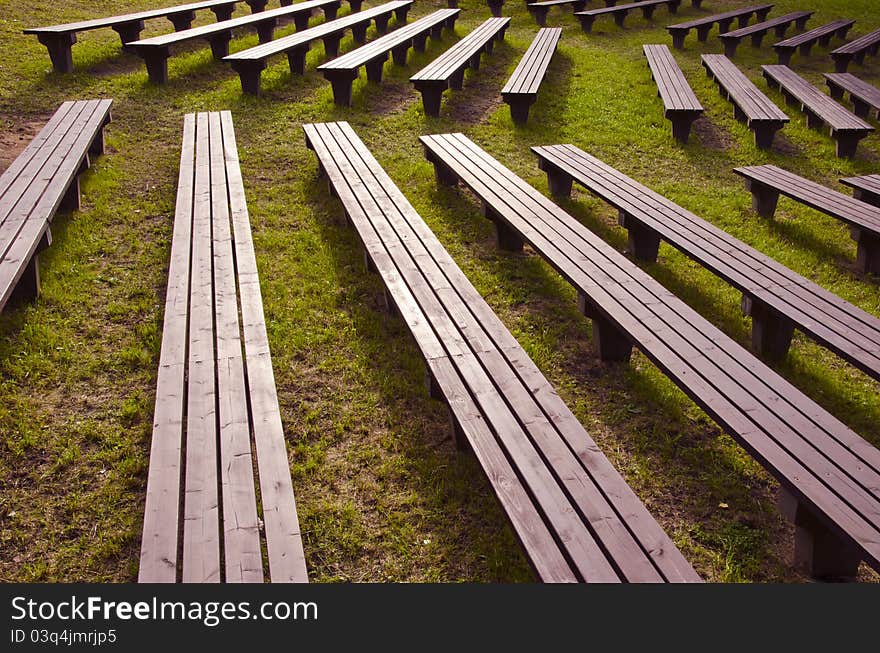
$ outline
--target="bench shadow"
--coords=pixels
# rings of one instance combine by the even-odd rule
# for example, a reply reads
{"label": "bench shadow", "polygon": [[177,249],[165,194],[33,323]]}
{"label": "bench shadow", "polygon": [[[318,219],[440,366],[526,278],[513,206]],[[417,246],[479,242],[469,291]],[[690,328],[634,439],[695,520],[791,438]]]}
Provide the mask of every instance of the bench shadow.
{"label": "bench shadow", "polygon": [[572,59],[557,48],[537,95],[537,100],[530,108],[528,122],[523,125],[518,125],[511,120],[508,110],[506,118],[517,132],[525,132],[529,130],[531,125],[539,125],[544,128],[548,125],[553,125],[559,121],[565,102],[571,91],[573,64]]}
{"label": "bench shadow", "polygon": [[484,122],[491,113],[503,103],[500,92],[503,82],[499,84],[498,79],[503,77],[517,51],[504,39],[495,42],[492,53],[482,55],[479,70],[469,69],[466,73],[462,90],[448,90],[441,105],[440,118],[450,118],[465,125],[472,125]]}
{"label": "bench shadow", "polygon": [[[325,181],[317,177],[313,159],[303,173],[307,178],[303,183],[304,199],[315,206],[317,231],[328,246],[338,279],[348,289],[345,300],[335,306],[351,320],[350,344],[368,356],[371,363],[366,371],[368,390],[380,396],[380,403],[391,413],[403,414],[402,423],[424,425],[424,431],[413,433],[394,433],[392,426],[394,452],[402,455],[406,478],[416,494],[430,501],[428,515],[436,510],[459,515],[459,519],[432,524],[429,517],[426,527],[447,531],[434,544],[449,543],[450,548],[443,552],[442,560],[454,561],[462,557],[457,542],[468,542],[467,559],[485,563],[482,569],[469,569],[480,578],[494,582],[532,581],[532,573],[484,474],[472,455],[458,452],[453,444],[449,412],[444,404],[430,399],[424,384],[424,365],[419,351],[405,323],[397,316],[387,312],[383,298],[384,286],[380,277],[365,270],[362,245],[355,229],[342,224],[343,209],[339,201],[329,195]],[[452,562],[447,570],[455,576],[457,567]],[[409,390],[400,393],[401,384]]]}

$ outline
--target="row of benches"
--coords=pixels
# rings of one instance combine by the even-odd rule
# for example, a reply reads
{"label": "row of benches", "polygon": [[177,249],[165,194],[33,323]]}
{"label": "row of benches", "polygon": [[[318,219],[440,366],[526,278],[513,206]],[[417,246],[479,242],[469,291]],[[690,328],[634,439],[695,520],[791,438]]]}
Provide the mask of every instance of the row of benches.
{"label": "row of benches", "polygon": [[[843,157],[854,157],[859,141],[875,130],[863,118],[880,105],[880,91],[849,74],[826,74],[826,80],[831,90],[832,98],[826,95],[784,65],[762,66],[763,73],[770,88],[779,88],[789,104],[798,105],[806,115],[808,126],[817,128],[826,125],[837,145],[837,155]],[[733,104],[735,117],[745,122],[754,133],[756,146],[762,149],[770,149],[775,134],[789,121],[789,117],[771,100],[725,55],[705,54],[700,57],[708,75],[716,81],[723,96]],[[643,48],[660,96],[663,100],[666,116],[672,122],[674,138],[687,143],[691,125],[703,112],[703,108],[666,45],[645,45]],[[849,91],[857,113],[852,113],[833,100],[840,97]]]}

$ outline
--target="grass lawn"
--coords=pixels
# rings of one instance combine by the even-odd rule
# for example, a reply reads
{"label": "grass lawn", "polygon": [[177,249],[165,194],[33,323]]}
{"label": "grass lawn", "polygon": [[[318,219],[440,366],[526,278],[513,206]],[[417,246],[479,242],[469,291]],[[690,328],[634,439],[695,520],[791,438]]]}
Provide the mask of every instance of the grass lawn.
{"label": "grass lawn", "polygon": [[[461,131],[539,189],[548,189],[528,146],[565,142],[577,145],[869,312],[880,316],[880,283],[854,271],[855,245],[843,223],[783,198],[773,224],[758,218],[734,166],[773,163],[838,189],[836,178],[880,171],[880,136],[864,140],[854,161],[837,159],[828,134],[810,130],[796,109],[771,152],[761,152],[700,66],[699,53],[723,51],[714,31],[705,45],[692,34],[676,57],[706,110],[686,147],[674,142],[640,47],[644,43],[672,43],[664,25],[745,5],[746,1],[708,0],[700,11],[686,2],[673,22],[662,8],[649,23],[636,12],[621,30],[608,17],[597,20],[592,35],[583,34],[569,9],[552,9],[547,24],[566,28],[527,127],[514,128],[499,91],[538,29],[520,0],[508,0],[504,14],[514,17],[505,42],[466,77],[464,90],[445,94],[440,118],[427,118],[408,77],[491,14],[481,0],[462,0],[457,29],[400,68],[388,64],[382,86],[368,85],[362,70],[350,110],[334,106],[330,86],[314,69],[323,59],[323,47],[312,48],[305,77],[291,77],[285,56],[270,61],[260,98],[242,96],[236,73],[212,59],[206,43],[182,49],[169,60],[169,84],[151,86],[141,59],[121,51],[118,36],[108,29],[84,33],[73,49],[75,74],[54,74],[45,48],[21,29],[168,5],[160,0],[0,1],[0,170],[5,168],[63,100],[112,96],[114,121],[107,127],[107,151],[82,179],[83,210],[54,219],[52,246],[41,256],[42,296],[32,304],[9,306],[0,316],[0,581],[132,581],[136,578],[183,113],[230,108],[233,114],[254,236],[274,365],[310,576],[315,581],[529,581],[533,577],[478,465],[454,449],[446,409],[424,391],[422,363],[404,325],[382,311],[381,282],[365,272],[355,234],[339,224],[340,207],[318,180],[315,156],[305,148],[300,123],[347,119],[701,575],[711,581],[791,582],[805,580],[790,564],[793,530],[774,508],[778,485],[640,353],[626,366],[602,365],[591,348],[590,323],[577,313],[574,291],[537,256],[496,251],[490,225],[465,191],[438,188],[417,141],[420,134]],[[783,376],[873,444],[880,446],[880,384],[798,333],[789,359],[778,367]],[[749,343],[749,326],[736,291],[665,244],[649,272],[739,342]],[[853,37],[880,27],[877,0],[779,0],[772,14],[815,8],[810,28],[845,16],[856,20]],[[627,238],[609,207],[578,189],[564,208],[621,250]],[[775,62],[772,33],[759,51],[742,43],[735,59],[761,89],[760,64]],[[832,64],[827,50],[816,46],[811,57],[794,56],[793,68],[818,85]],[[849,70],[880,85],[880,57]],[[446,5],[438,0],[416,0],[411,20]],[[231,43],[233,52],[257,44],[250,31]],[[153,20],[144,35],[169,32],[170,22]],[[214,21],[211,12],[199,12],[197,24]],[[350,35],[342,43],[342,52],[356,47]],[[880,580],[865,568],[863,580]],[[779,92],[767,91],[783,107]]]}

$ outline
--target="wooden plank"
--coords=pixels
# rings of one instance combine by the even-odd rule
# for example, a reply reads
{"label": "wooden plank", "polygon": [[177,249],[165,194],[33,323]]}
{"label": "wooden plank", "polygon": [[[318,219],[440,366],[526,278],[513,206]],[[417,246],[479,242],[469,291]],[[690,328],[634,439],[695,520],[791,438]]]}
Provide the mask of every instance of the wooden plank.
{"label": "wooden plank", "polygon": [[270,577],[273,582],[308,582],[302,538],[292,484],[288,458],[273,372],[257,267],[239,162],[231,113],[224,111],[221,116],[235,254],[236,269],[240,298],[250,408],[257,459],[263,520],[265,527]]}
{"label": "wooden plank", "polygon": [[482,51],[486,44],[500,32],[506,29],[510,21],[510,17],[494,17],[487,20],[422,69],[410,77],[410,81],[446,80],[450,77],[473,57]]}
{"label": "wooden plank", "polygon": [[138,582],[150,583],[155,582],[172,583],[178,579],[178,558],[179,512],[181,496],[185,387],[188,310],[195,167],[195,114],[187,114],[184,119],[178,186],[164,314],[148,474]]}

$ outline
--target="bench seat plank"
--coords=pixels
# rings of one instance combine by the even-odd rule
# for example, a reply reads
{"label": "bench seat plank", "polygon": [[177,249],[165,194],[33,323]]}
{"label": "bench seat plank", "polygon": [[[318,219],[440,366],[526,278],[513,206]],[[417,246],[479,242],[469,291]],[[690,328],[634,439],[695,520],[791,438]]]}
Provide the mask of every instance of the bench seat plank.
{"label": "bench seat plank", "polygon": [[752,46],[757,48],[761,46],[764,36],[772,29],[777,37],[783,37],[789,26],[794,23],[798,29],[804,29],[814,11],[796,11],[758,23],[720,34],[719,37],[724,45],[725,55],[730,58],[734,57],[739,44],[745,37],[750,37]]}
{"label": "bench seat plank", "polygon": [[877,29],[837,48],[830,53],[835,65],[835,71],[839,73],[845,73],[849,65],[852,61],[862,64],[867,55],[876,55],[880,49],[880,29]]}
{"label": "bench seat plank", "polygon": [[607,7],[575,12],[575,16],[579,19],[583,32],[590,33],[595,20],[599,17],[610,14],[618,27],[622,28],[629,11],[640,10],[646,20],[650,19],[657,8],[661,6],[666,6],[671,14],[676,14],[683,0],[644,0],[640,2],[631,2],[621,5],[616,5],[616,0],[606,0]]}
{"label": "bench seat plank", "polygon": [[600,355],[609,360],[626,360],[629,347],[635,345],[781,482],[797,527],[796,560],[818,576],[854,576],[860,557],[876,568],[880,567],[880,485],[880,452],[839,422],[578,222],[459,133],[421,137],[429,157],[444,179],[462,181],[493,213],[578,289],[582,308],[592,317]]}
{"label": "bench seat plank", "polygon": [[501,94],[502,98],[510,107],[512,119],[516,124],[523,124],[527,122],[530,107],[537,99],[537,93],[544,78],[554,55],[562,32],[562,28],[541,28],[536,35],[514,71],[502,89]]}
{"label": "bench seat plank", "polygon": [[849,73],[823,73],[832,99],[841,100],[847,92],[853,105],[853,112],[861,118],[866,119],[871,118],[871,111],[875,111],[875,117],[880,118],[880,89]]}
{"label": "bench seat plank", "polygon": [[744,120],[753,132],[756,146],[761,149],[771,149],[775,133],[779,130],[791,119],[774,103],[731,61],[725,55],[705,54],[700,57],[708,76],[716,81],[723,96],[733,104],[735,117],[740,120]]}
{"label": "bench seat plank", "polygon": [[824,123],[828,126],[832,138],[837,142],[837,156],[850,158],[855,156],[858,142],[875,130],[872,126],[840,105],[786,66],[782,65],[762,65],[763,75],[771,88],[778,88],[783,94],[790,105],[799,105],[802,112],[806,114],[808,127],[818,127]]}
{"label": "bench seat plank", "polygon": [[876,174],[872,174],[863,176],[843,178],[839,181],[845,185],[853,188],[854,197],[859,200],[869,203],[876,207],[880,207],[880,175]]}
{"label": "bench seat plank", "polygon": [[[169,277],[159,368],[138,582],[263,582],[263,551],[255,473],[259,475],[261,502],[270,575],[273,582],[308,582],[268,346],[256,268],[231,116],[228,111],[185,115]],[[252,454],[252,445],[257,451],[256,466]]]}
{"label": "bench seat plank", "polygon": [[326,56],[337,57],[339,50],[339,44],[345,33],[350,29],[356,42],[365,43],[367,30],[371,22],[375,22],[377,30],[382,34],[387,33],[390,16],[394,14],[399,24],[405,23],[407,14],[414,0],[394,0],[333,20],[328,20],[323,23],[281,38],[252,47],[224,57],[225,61],[239,74],[243,92],[259,96],[261,89],[260,84],[262,71],[266,68],[268,59],[279,54],[286,54],[292,74],[304,75],[306,57],[313,42],[320,39],[323,43]]}
{"label": "bench seat plank", "polygon": [[304,125],[308,145],[314,150],[335,194],[339,197],[370,258],[421,348],[440,395],[446,397],[460,430],[478,459],[537,573],[542,580],[633,581],[698,581],[698,577],[601,453],[546,380],[346,123]]}
{"label": "bench seat plank", "polygon": [[91,154],[102,154],[104,145],[103,129],[110,120],[111,99],[64,102],[37,135],[0,176],[0,311],[15,296],[24,299],[33,299],[39,292],[39,273],[38,254],[51,243],[50,224],[56,212],[78,210],[80,205],[79,175],[89,167]]}
{"label": "bench seat plank", "polygon": [[429,33],[433,39],[439,39],[443,28],[453,29],[460,10],[456,8],[448,8],[438,10],[411,23],[319,66],[318,69],[333,86],[334,102],[341,106],[350,106],[353,81],[356,79],[362,66],[366,66],[368,81],[381,83],[383,66],[391,52],[395,65],[405,66],[410,46],[423,53]]}
{"label": "bench seat plank", "polygon": [[711,30],[717,23],[720,33],[727,32],[732,22],[736,19],[740,28],[748,25],[750,18],[754,15],[759,22],[764,20],[774,6],[773,4],[761,4],[703,17],[667,26],[667,30],[673,38],[673,46],[677,49],[683,49],[686,36],[691,29],[696,29],[698,41],[702,43],[706,41]]}
{"label": "bench seat plank", "polygon": [[779,42],[773,45],[778,57],[778,63],[788,65],[795,51],[800,51],[801,56],[809,56],[812,46],[817,43],[824,47],[828,46],[834,36],[843,39],[854,24],[855,20],[840,19]]}
{"label": "bench seat plank", "polygon": [[127,47],[144,60],[150,81],[156,84],[163,84],[168,82],[168,72],[167,61],[171,54],[171,47],[196,40],[205,40],[209,42],[214,60],[221,60],[229,54],[229,44],[236,29],[252,26],[256,28],[261,43],[272,41],[279,19],[285,17],[293,18],[297,30],[305,30],[314,9],[322,9],[328,19],[333,19],[340,5],[342,0],[306,0],[306,1],[266,11],[172,33],[130,42]]}
{"label": "bench seat plank", "polygon": [[761,217],[772,218],[775,212],[778,196],[781,194],[849,224],[851,235],[858,245],[857,267],[864,272],[880,274],[880,209],[867,203],[846,195],[773,165],[735,167],[734,172],[745,178],[753,195],[753,205]]}
{"label": "bench seat plank", "polygon": [[465,72],[468,68],[479,69],[482,52],[491,53],[496,40],[502,40],[510,22],[510,17],[494,17],[488,19],[430,63],[409,78],[421,95],[425,112],[428,116],[438,116],[443,92],[448,88],[457,90],[462,88]]}
{"label": "bench seat plank", "polygon": [[[659,240],[663,239],[744,293],[743,307],[753,318],[752,339],[754,350],[773,359],[783,358],[789,348],[793,328],[798,328],[818,342],[834,351],[874,378],[880,380],[880,319],[845,301],[697,216],[574,146],[555,146],[536,149],[542,166],[579,183],[617,209],[630,236],[630,253],[640,260],[654,261],[657,257]],[[784,333],[775,338],[774,328],[780,323]]]}
{"label": "bench seat plank", "polygon": [[674,136],[679,142],[687,143],[692,124],[704,112],[703,108],[667,46],[644,44],[643,50],[648,62],[652,77],[658,87],[658,94],[662,99],[665,109],[665,117],[671,121]]}

